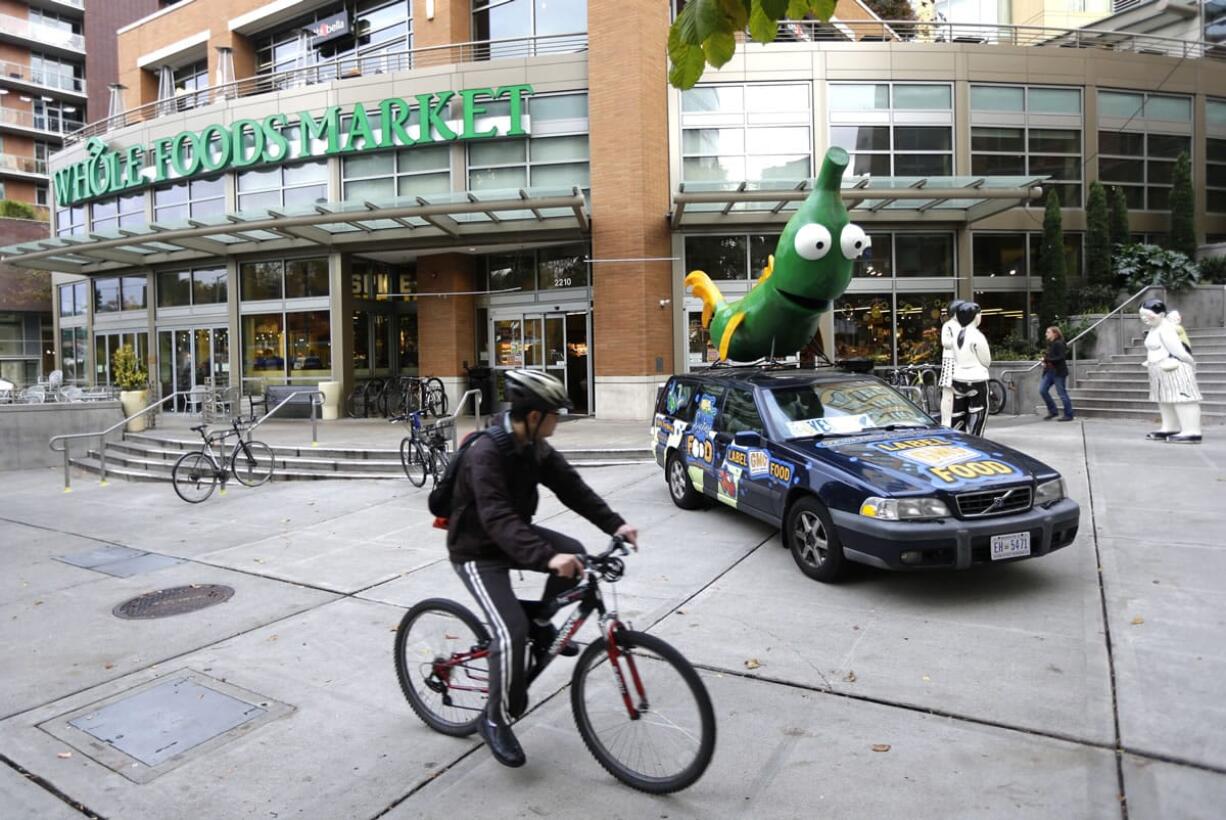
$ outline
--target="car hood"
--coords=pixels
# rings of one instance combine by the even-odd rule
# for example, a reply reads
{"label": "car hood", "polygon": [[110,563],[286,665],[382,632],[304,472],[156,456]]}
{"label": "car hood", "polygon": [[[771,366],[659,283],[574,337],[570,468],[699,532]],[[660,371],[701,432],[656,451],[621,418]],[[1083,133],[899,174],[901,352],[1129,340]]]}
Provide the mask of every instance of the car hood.
{"label": "car hood", "polygon": [[928,430],[911,430],[868,434],[850,437],[830,437],[809,442],[792,442],[806,451],[806,455],[855,475],[876,492],[904,495],[924,493],[938,490],[959,492],[995,486],[1012,485],[1040,478],[1056,477],[1056,471],[1026,454],[987,439],[943,428],[933,428]]}

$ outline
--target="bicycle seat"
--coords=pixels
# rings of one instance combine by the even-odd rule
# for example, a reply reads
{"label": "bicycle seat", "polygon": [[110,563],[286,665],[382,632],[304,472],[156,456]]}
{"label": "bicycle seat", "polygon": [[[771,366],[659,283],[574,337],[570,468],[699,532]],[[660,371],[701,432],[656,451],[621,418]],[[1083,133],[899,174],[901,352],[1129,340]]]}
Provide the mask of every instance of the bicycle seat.
{"label": "bicycle seat", "polygon": [[197,432],[201,432],[201,433],[207,429],[207,424],[202,424],[191,428],[192,431]]}

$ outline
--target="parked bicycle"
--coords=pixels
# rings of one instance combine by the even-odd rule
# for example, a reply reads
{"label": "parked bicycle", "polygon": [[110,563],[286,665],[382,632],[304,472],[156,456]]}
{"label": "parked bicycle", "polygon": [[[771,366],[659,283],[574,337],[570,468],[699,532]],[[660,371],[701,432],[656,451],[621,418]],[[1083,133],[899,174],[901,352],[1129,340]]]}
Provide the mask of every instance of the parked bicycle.
{"label": "parked bicycle", "polygon": [[377,377],[357,384],[348,396],[346,403],[346,409],[349,416],[355,418],[366,418],[375,415],[383,414],[382,405],[384,392],[386,388],[385,381]]}
{"label": "parked bicycle", "polygon": [[904,365],[885,369],[884,380],[922,409],[931,414],[939,411],[939,389],[937,385],[940,373],[939,366],[926,364]]}
{"label": "parked bicycle", "polygon": [[[208,425],[203,424],[190,428],[200,434],[204,442],[202,450],[185,453],[176,461],[171,474],[173,488],[181,499],[189,503],[201,503],[210,496],[219,483],[224,488],[230,475],[246,486],[255,487],[267,482],[275,471],[275,460],[271,448],[264,443],[250,439],[248,430],[243,430],[243,424],[253,422],[236,418],[231,421],[231,430],[207,433]],[[231,437],[237,438],[234,449],[227,462],[224,440]]]}
{"label": "parked bicycle", "polygon": [[434,485],[441,479],[445,472],[450,458],[447,447],[448,443],[446,431],[453,421],[446,419],[429,426],[423,425],[421,411],[413,411],[409,413],[391,418],[391,422],[408,422],[410,426],[410,434],[401,441],[399,448],[402,466],[411,483],[418,488],[424,486],[427,476],[432,476]]}
{"label": "parked bicycle", "polygon": [[389,382],[384,394],[383,401],[385,414],[389,416],[405,414],[414,411],[422,411],[426,415],[438,418],[446,415],[448,407],[446,392],[441,379],[434,377],[400,376],[397,380]]}
{"label": "parked bicycle", "polygon": [[[578,602],[578,608],[569,615],[551,647],[529,647],[527,678],[529,686],[569,644],[593,611],[599,614],[600,636],[581,653],[571,679],[571,705],[577,728],[589,751],[610,774],[631,787],[654,794],[672,793],[690,786],[703,775],[714,753],[716,726],[712,702],[700,677],[681,653],[655,635],[631,630],[604,602],[598,582],[615,583],[625,574],[621,557],[629,553],[622,538],[614,537],[603,554],[580,557],[585,566],[583,581],[534,613],[535,619],[551,618],[563,607]],[[395,663],[398,680],[411,708],[431,729],[457,738],[474,734],[488,695],[489,632],[468,608],[452,600],[437,598],[416,603],[403,617],[395,638]]]}

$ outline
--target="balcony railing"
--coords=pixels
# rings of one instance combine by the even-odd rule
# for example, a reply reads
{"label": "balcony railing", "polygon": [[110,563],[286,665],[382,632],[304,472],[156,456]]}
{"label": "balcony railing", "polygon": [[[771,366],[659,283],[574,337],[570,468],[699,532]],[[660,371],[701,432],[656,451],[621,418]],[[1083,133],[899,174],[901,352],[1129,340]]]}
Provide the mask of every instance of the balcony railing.
{"label": "balcony railing", "polygon": [[30,174],[47,175],[47,165],[46,160],[33,157],[2,153],[0,157],[0,172],[6,171]]}
{"label": "balcony railing", "polygon": [[1201,57],[1226,59],[1226,48],[1206,41],[1163,37],[1126,31],[954,22],[882,21],[841,21],[836,24],[826,24],[816,21],[780,21],[777,42],[882,42],[894,44],[926,44],[943,43],[1093,49],[1122,53],[1152,54],[1183,58]]}
{"label": "balcony railing", "polygon": [[58,47],[84,53],[85,43],[83,36],[28,20],[0,13],[0,30],[12,36],[19,37],[42,45]]}
{"label": "balcony railing", "polygon": [[67,144],[106,133],[117,128],[222,100],[254,96],[280,90],[364,76],[392,73],[425,67],[582,52],[587,50],[588,39],[586,32],[490,41],[477,41],[341,58],[283,71],[261,74],[202,91],[191,91],[172,98],[152,102],[94,122],[65,138]]}
{"label": "balcony railing", "polygon": [[0,77],[20,81],[31,85],[71,92],[82,95],[86,94],[86,84],[84,79],[74,77],[60,72],[37,69],[29,65],[5,61],[0,61]]}
{"label": "balcony railing", "polygon": [[81,121],[35,114],[28,111],[0,107],[0,125],[9,125],[52,133],[65,135],[79,130],[84,126]]}

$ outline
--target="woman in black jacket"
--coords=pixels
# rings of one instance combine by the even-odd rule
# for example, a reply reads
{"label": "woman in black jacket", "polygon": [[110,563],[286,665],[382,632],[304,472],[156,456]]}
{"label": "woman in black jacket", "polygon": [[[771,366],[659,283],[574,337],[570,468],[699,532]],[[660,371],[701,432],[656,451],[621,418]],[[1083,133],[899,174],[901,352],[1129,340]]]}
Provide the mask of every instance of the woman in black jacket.
{"label": "woman in black jacket", "polygon": [[1066,387],[1066,379],[1068,374],[1067,361],[1067,347],[1062,333],[1058,327],[1052,326],[1047,329],[1045,336],[1049,344],[1043,360],[1044,370],[1041,380],[1039,390],[1048,410],[1045,420],[1050,420],[1058,416],[1057,407],[1050,394],[1051,388],[1055,385],[1063,407],[1064,413],[1058,421],[1073,421],[1073,409]]}

